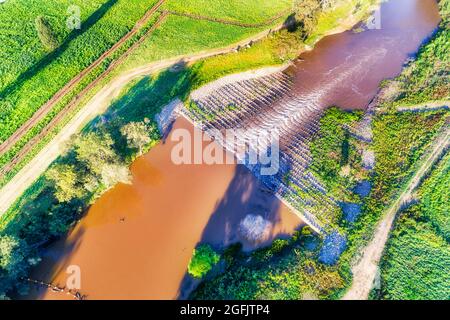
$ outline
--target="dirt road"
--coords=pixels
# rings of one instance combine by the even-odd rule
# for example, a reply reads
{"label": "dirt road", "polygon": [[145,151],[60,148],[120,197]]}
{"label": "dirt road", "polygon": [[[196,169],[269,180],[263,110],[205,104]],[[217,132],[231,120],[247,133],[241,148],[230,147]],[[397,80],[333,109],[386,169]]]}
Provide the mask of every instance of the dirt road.
{"label": "dirt road", "polygon": [[353,282],[351,287],[348,292],[344,295],[343,300],[367,300],[378,272],[378,266],[395,219],[397,213],[403,204],[411,198],[413,192],[419,185],[424,177],[443,152],[450,144],[450,128],[447,127],[443,133],[438,137],[431,152],[414,176],[411,180],[407,188],[387,210],[375,231],[374,236],[370,243],[363,249],[361,258],[352,269],[353,277]]}
{"label": "dirt road", "polygon": [[143,26],[147,23],[155,12],[164,4],[165,0],[161,0],[147,11],[143,17],[136,23],[135,27],[126,34],[109,49],[105,52],[95,61],[71,80],[62,88],[48,101],[43,105],[18,129],[7,139],[2,143],[0,145],[0,157],[9,150],[36,125],[36,124],[47,116],[56,104],[60,102],[65,96],[69,92],[84,80],[90,73],[94,69],[102,64],[105,60],[111,56],[127,41],[139,32]]}
{"label": "dirt road", "polygon": [[[238,47],[242,47],[252,42],[258,41],[264,38],[272,31],[277,31],[285,27],[281,25],[277,27],[267,30],[227,47],[172,58],[148,64],[125,73],[112,80],[109,84],[101,89],[70,121],[40,152],[9,181],[0,191],[0,218],[8,209],[45,171],[54,160],[59,156],[61,151],[60,145],[81,129],[87,123],[96,116],[102,113],[109,105],[120,93],[126,85],[135,79],[166,69],[180,62],[181,60],[187,63],[218,55],[225,54],[232,52]],[[350,29],[359,22],[358,17],[352,16],[348,20],[342,21],[341,25],[324,34],[323,37],[343,32]]]}

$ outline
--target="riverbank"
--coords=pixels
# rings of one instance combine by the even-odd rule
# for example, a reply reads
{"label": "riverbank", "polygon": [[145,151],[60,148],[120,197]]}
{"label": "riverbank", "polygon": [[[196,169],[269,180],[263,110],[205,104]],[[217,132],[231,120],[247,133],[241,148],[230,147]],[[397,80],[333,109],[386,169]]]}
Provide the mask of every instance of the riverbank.
{"label": "riverbank", "polygon": [[[117,135],[117,125],[122,126],[127,123],[142,121],[146,118],[152,118],[160,109],[176,96],[185,97],[192,89],[202,84],[207,79],[220,76],[237,68],[231,64],[222,64],[222,68],[208,69],[213,65],[231,56],[226,55],[206,60],[177,70],[166,70],[153,77],[144,78],[135,83],[125,94],[117,99],[104,115],[98,117],[89,129],[93,129],[94,134],[101,130],[96,124],[108,124],[108,119],[118,119],[118,122],[112,122],[113,133]],[[88,204],[98,197],[101,189],[87,200],[83,199],[75,199],[69,204],[62,204],[55,200],[51,185],[49,185],[42,178],[32,188],[9,212],[9,223],[5,225],[3,232],[8,235],[16,235],[19,230],[28,229],[13,250],[22,256],[31,256],[34,261],[38,261],[39,256],[37,251],[38,247],[32,247],[31,254],[27,245],[41,242],[48,237],[60,235],[72,226],[74,221],[80,219]],[[278,46],[274,46],[280,38],[282,42],[287,38],[298,43],[297,34],[283,31],[264,42],[258,43],[245,50],[232,54],[233,59],[254,52],[251,50],[264,51],[268,42],[275,51],[270,51],[270,57],[276,56],[279,61],[284,61],[299,52],[295,47],[280,54]],[[28,260],[18,260],[14,272],[10,274],[13,278],[26,273]],[[99,105],[103,106],[104,101],[110,101],[108,95],[103,92],[102,98]],[[133,158],[128,151],[123,156],[129,163]],[[255,65],[238,65],[242,69],[253,67]],[[27,210],[25,215],[21,212],[32,205],[33,210]],[[3,281],[12,281],[4,277]],[[144,73],[150,71],[146,68]],[[118,94],[118,90],[112,90]],[[128,74],[131,78],[133,73]],[[52,216],[48,218],[51,211]],[[115,137],[120,139],[120,135]]]}
{"label": "riverbank", "polygon": [[[265,298],[278,299],[336,299],[342,297],[352,282],[351,265],[358,257],[358,249],[370,239],[374,226],[379,220],[384,209],[389,206],[391,200],[415,172],[417,161],[426,151],[436,135],[445,123],[446,114],[444,110],[431,112],[416,113],[394,113],[387,115],[382,114],[374,118],[374,137],[372,145],[352,139],[343,135],[342,139],[328,137],[327,142],[337,149],[318,160],[324,164],[326,170],[320,170],[325,175],[331,173],[342,178],[359,181],[358,172],[352,169],[346,175],[339,157],[341,146],[346,145],[350,153],[346,161],[363,161],[362,154],[355,152],[360,144],[375,154],[374,173],[370,175],[371,189],[368,195],[355,199],[362,208],[355,218],[343,217],[339,223],[340,229],[346,236],[346,248],[336,265],[317,263],[321,258],[321,250],[316,247],[311,248],[308,254],[298,254],[308,246],[300,241],[285,247],[283,252],[274,256],[262,265],[246,265],[245,259],[239,259],[222,274],[206,282],[191,296],[200,299],[220,299],[224,298],[251,299]],[[372,94],[360,95],[360,86],[346,97],[344,93],[332,97],[340,97],[339,106],[354,105],[354,102],[370,101],[377,92],[380,80],[371,78],[370,74],[380,72],[393,72],[387,78],[395,77],[402,71],[404,62],[411,52],[415,52],[422,43],[418,38],[427,39],[434,31],[439,22],[438,8],[435,1],[391,1],[382,5],[383,28],[378,31],[373,30],[366,34],[367,40],[360,48],[374,52],[369,43],[375,43],[378,49],[387,49],[380,64],[366,61],[364,64],[367,87],[362,85],[364,91]],[[395,46],[383,45],[397,31],[399,37],[391,42],[402,47],[404,53],[397,56]],[[343,51],[344,58],[352,60],[354,66],[358,61],[357,56],[347,49]],[[416,16],[410,14],[415,11],[403,10],[409,6],[417,8]],[[348,70],[336,68],[337,77]],[[354,45],[351,37],[345,37],[347,42]],[[240,278],[239,284],[232,281],[236,278]],[[389,36],[383,38],[383,32],[387,32]],[[336,51],[331,51],[330,55],[336,56]],[[352,77],[348,79],[358,79],[362,76]],[[406,39],[415,39],[408,43]],[[319,148],[326,148],[322,143]],[[317,62],[322,62],[327,59],[321,59]],[[334,246],[331,238],[330,246]],[[396,6],[402,7],[401,11]]]}
{"label": "riverbank", "polygon": [[[303,224],[274,197],[261,192],[261,184],[244,167],[233,165],[200,165],[176,166],[170,159],[172,149],[176,144],[169,135],[165,141],[152,148],[148,153],[134,161],[131,167],[133,178],[131,185],[119,184],[99,198],[70,233],[68,237],[56,242],[44,250],[42,263],[31,273],[31,278],[63,286],[68,276],[65,271],[70,264],[80,266],[82,281],[80,292],[89,299],[175,299],[180,296],[186,297],[190,292],[193,279],[185,272],[193,250],[200,243],[208,243],[218,250],[237,242],[243,243],[244,250],[252,250],[269,244],[277,237],[288,237]],[[251,243],[239,231],[239,224],[251,212],[260,212],[271,225],[268,235],[262,242]],[[38,299],[71,299],[71,297],[42,288],[38,291],[35,286],[29,298]],[[173,130],[183,129],[193,133],[194,128],[184,119],[180,118],[173,126]]]}
{"label": "riverbank", "polygon": [[[230,0],[226,9],[220,6],[221,0],[212,0],[208,8],[215,8],[208,12],[210,18],[225,16],[238,17],[235,21],[246,26],[229,25],[222,19],[218,22],[205,21],[201,19],[176,16],[160,9],[171,5],[171,1],[160,0],[139,1],[133,0],[128,7],[128,15],[119,23],[113,23],[111,16],[122,16],[126,11],[126,1],[119,0],[113,3],[106,3],[81,25],[81,34],[72,32],[60,47],[38,62],[8,87],[0,104],[4,103],[4,127],[0,133],[4,135],[13,130],[15,138],[6,143],[12,150],[0,156],[0,185],[3,186],[17,171],[17,167],[22,168],[30,159],[29,152],[35,152],[43,146],[42,139],[49,141],[48,135],[49,131],[59,131],[80,108],[79,105],[85,103],[86,96],[90,96],[115,77],[145,64],[228,46],[282,23],[291,7],[289,0],[279,1],[253,0],[251,6],[243,6],[240,1]],[[4,4],[2,12],[8,22],[11,18],[10,10],[17,5]],[[195,2],[187,9],[191,11],[202,10],[201,4]],[[115,38],[125,31],[125,26],[131,31],[120,40]],[[26,128],[15,131],[16,126],[27,120]],[[133,28],[134,20],[139,18],[139,12],[146,15]],[[28,29],[21,29],[17,35],[19,40],[23,33],[31,33]],[[257,5],[262,2],[266,3],[265,10],[259,10]],[[84,45],[92,48],[88,53],[81,50]],[[156,43],[151,50],[145,51],[148,45]],[[184,2],[176,10],[183,10]],[[59,6],[64,4],[53,4],[48,7]],[[33,43],[33,47],[39,51],[39,47]],[[54,80],[50,83],[45,79],[50,78]],[[22,135],[27,132],[21,139],[15,139]],[[252,15],[247,14],[247,10],[251,10]],[[105,51],[110,46],[113,51]],[[99,59],[88,67],[97,57]],[[244,22],[256,22],[249,25]],[[66,65],[73,65],[68,70]],[[116,32],[108,34],[112,29]],[[30,9],[36,9],[33,4]],[[267,23],[261,23],[267,18]],[[65,25],[62,20],[60,25]],[[106,17],[101,16],[106,13]]]}

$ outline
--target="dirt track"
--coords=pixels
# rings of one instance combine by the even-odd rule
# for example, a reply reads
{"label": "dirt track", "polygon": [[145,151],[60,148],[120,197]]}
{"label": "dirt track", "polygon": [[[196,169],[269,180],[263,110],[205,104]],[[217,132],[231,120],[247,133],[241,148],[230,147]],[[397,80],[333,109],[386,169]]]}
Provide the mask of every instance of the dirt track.
{"label": "dirt track", "polygon": [[232,52],[238,46],[242,46],[252,41],[257,41],[267,36],[268,31],[265,31],[250,38],[225,48],[202,52],[193,55],[181,56],[153,63],[130,71],[115,79],[107,86],[101,89],[71,120],[30,162],[15,175],[13,179],[0,190],[0,216],[4,214],[13,203],[46,169],[60,154],[60,145],[67,140],[85,124],[96,116],[104,111],[111,101],[119,95],[121,91],[128,83],[134,79],[166,69],[176,64],[181,60],[187,63],[213,56]]}
{"label": "dirt track", "polygon": [[[182,61],[187,63],[218,55],[225,54],[232,52],[238,47],[244,46],[251,42],[255,42],[264,38],[272,31],[278,31],[285,26],[280,24],[278,27],[267,30],[227,47],[223,48],[200,52],[195,54],[180,56],[148,64],[130,71],[116,78],[110,83],[99,91],[69,122],[49,143],[0,190],[0,218],[7,210],[44,172],[50,165],[60,154],[60,145],[66,141],[84,125],[97,115],[103,112],[113,99],[117,97],[125,86],[134,79],[166,69]],[[323,37],[343,32],[349,29],[359,22],[353,15],[348,21],[343,21],[340,26],[327,32]]]}
{"label": "dirt track", "polygon": [[369,244],[363,249],[361,259],[352,267],[353,278],[353,282],[351,287],[348,292],[344,295],[343,300],[367,300],[378,272],[378,266],[395,219],[397,213],[403,204],[411,198],[413,192],[419,185],[424,177],[441,155],[450,144],[450,129],[446,128],[444,132],[439,136],[431,152],[414,176],[411,180],[408,187],[386,211],[381,221],[376,228],[373,238]]}
{"label": "dirt track", "polygon": [[134,28],[130,31],[109,49],[105,52],[95,61],[71,80],[48,101],[37,110],[30,119],[29,119],[6,140],[0,145],[0,157],[10,149],[33,127],[40,121],[45,118],[57,103],[61,101],[61,99],[75,87],[94,69],[99,66],[129,39],[138,33],[139,30],[148,22],[151,17],[166,0],[161,0],[147,11],[143,17],[137,22]]}

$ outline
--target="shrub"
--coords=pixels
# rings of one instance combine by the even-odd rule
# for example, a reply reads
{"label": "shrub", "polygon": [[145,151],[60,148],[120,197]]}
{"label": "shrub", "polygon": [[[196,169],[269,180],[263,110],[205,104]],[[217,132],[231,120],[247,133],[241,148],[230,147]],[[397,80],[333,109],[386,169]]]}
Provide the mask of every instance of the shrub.
{"label": "shrub", "polygon": [[192,257],[188,267],[188,273],[196,278],[201,278],[207,274],[211,270],[214,265],[218,263],[220,259],[220,255],[215,252],[209,245],[203,244],[194,249],[193,253],[193,257]]}
{"label": "shrub", "polygon": [[49,22],[48,22],[44,16],[38,16],[35,21],[35,24],[38,36],[42,44],[47,51],[52,51],[58,47],[59,46],[58,42]]}

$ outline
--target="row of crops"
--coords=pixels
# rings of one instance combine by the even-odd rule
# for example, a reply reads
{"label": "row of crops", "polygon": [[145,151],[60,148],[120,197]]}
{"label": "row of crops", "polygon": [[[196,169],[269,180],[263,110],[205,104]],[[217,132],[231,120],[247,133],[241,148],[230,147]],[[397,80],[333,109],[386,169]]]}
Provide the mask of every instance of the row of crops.
{"label": "row of crops", "polygon": [[[0,141],[4,141],[30,117],[64,85],[90,64],[128,32],[150,7],[155,4],[156,0],[132,1],[109,0],[102,3],[97,2],[90,15],[82,21],[80,30],[73,30],[64,36],[64,31],[58,38],[61,42],[58,48],[46,54],[42,52],[45,48],[39,42],[39,37],[36,35],[32,46],[39,48],[34,50],[41,55],[40,59],[20,67],[20,74],[12,75],[12,71],[6,70],[5,74],[13,79],[8,82],[2,79],[3,85],[0,94],[1,99],[0,106]],[[14,21],[15,17],[8,9],[15,6],[30,7],[21,1],[9,1],[2,6],[1,11],[7,21]],[[65,16],[60,14],[59,19],[55,21],[47,20],[56,36],[59,30],[67,28]],[[32,13],[23,21],[24,29],[33,32],[36,16]],[[27,40],[31,36],[18,33],[16,42],[21,43]],[[63,2],[57,5],[60,11],[68,9],[67,3]],[[19,55],[26,55],[27,51],[19,50],[19,54],[11,62],[20,61]],[[37,15],[47,16],[44,6]],[[84,1],[80,6],[80,12],[84,11],[84,4],[91,1]]]}
{"label": "row of crops", "polygon": [[[1,54],[4,62],[1,66],[0,81],[0,143],[5,141],[60,89],[127,33],[150,7],[156,4],[158,0],[132,1],[117,0],[101,1],[78,1],[55,0],[45,5],[39,2],[25,3],[20,0],[10,0],[0,6],[0,21],[5,27],[0,34],[0,45],[8,48],[7,52],[2,50]],[[114,74],[153,61],[221,46],[226,46],[260,31],[260,29],[223,25],[206,21],[199,21],[183,17],[170,16],[163,25],[136,50]],[[271,17],[290,7],[289,1],[255,0],[248,4],[233,0],[224,5],[223,1],[209,1],[206,7],[202,0],[189,1],[182,5],[177,1],[167,0],[161,8],[236,20],[243,22],[258,22]],[[0,166],[3,167],[16,157],[24,145],[39,133],[64,106],[71,99],[64,99],[49,115],[30,131],[12,148],[0,157]],[[50,52],[37,26],[38,20],[43,18],[50,35],[54,37],[51,42],[57,42],[59,46]],[[79,8],[81,24],[81,30],[68,30],[67,23],[73,13],[73,5]],[[92,72],[83,84],[78,86],[69,94],[73,97],[108,66],[108,62]],[[22,167],[31,159],[31,155],[19,163],[2,178],[1,184],[6,183]],[[25,5],[31,9],[25,13],[18,14]],[[245,20],[250,16],[259,18]],[[33,154],[38,152],[35,146]],[[252,14],[245,10],[253,10]]]}

